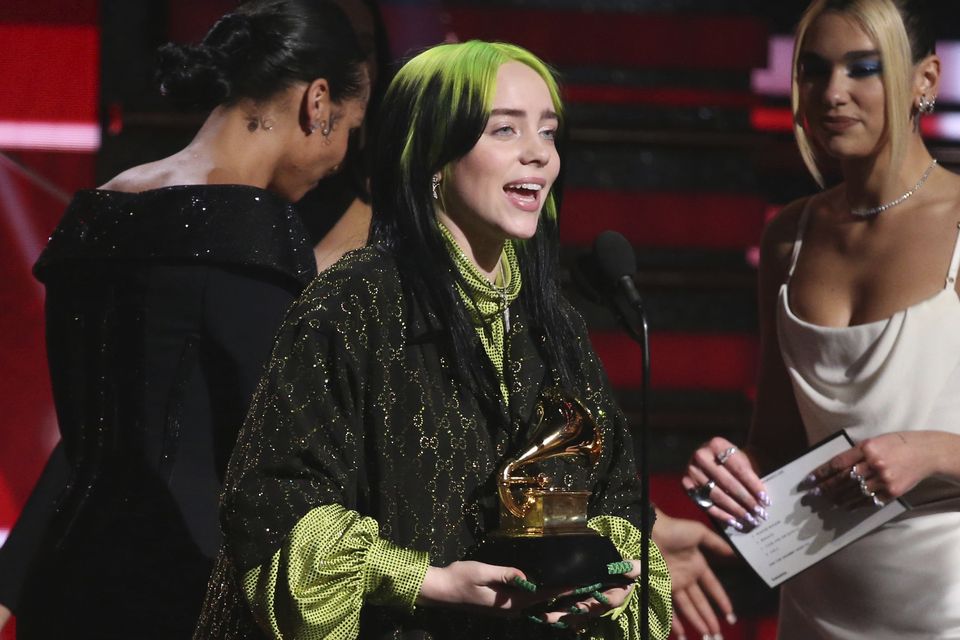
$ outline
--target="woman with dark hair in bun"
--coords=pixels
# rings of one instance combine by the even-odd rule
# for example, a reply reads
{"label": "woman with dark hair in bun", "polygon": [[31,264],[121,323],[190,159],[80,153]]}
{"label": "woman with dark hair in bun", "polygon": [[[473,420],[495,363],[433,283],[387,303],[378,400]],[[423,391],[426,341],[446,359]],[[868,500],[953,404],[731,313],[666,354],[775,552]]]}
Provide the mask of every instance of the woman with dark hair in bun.
{"label": "woman with dark hair in bun", "polygon": [[77,193],[34,270],[46,287],[47,348],[61,439],[18,523],[0,554],[0,604],[16,613],[19,638],[188,638],[195,626],[213,557],[221,541],[215,512],[224,467],[284,310],[316,272],[315,259],[303,227],[290,206],[343,161],[350,132],[362,123],[369,87],[365,56],[343,13],[335,6],[315,0],[255,0],[220,19],[198,46],[166,45],[159,51],[161,92],[180,104],[212,109],[192,143],[171,157],[130,169],[98,188]]}

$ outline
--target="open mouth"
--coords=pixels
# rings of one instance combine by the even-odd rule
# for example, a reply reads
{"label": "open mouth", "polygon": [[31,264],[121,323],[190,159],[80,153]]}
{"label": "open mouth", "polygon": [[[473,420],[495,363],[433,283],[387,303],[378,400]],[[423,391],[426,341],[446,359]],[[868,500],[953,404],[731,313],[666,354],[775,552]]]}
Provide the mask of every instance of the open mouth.
{"label": "open mouth", "polygon": [[518,182],[508,184],[503,187],[504,191],[513,202],[519,205],[527,205],[521,208],[536,207],[539,201],[539,195],[543,188],[543,185],[532,182]]}

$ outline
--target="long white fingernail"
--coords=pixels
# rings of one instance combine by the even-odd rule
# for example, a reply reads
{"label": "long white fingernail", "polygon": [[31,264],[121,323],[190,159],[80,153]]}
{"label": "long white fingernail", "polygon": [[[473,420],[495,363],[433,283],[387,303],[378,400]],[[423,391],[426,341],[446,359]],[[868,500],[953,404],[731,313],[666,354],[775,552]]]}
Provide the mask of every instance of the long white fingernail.
{"label": "long white fingernail", "polygon": [[760,501],[763,505],[767,507],[771,506],[772,502],[769,496],[766,491],[761,491],[758,495]]}
{"label": "long white fingernail", "polygon": [[737,622],[737,616],[733,613],[731,612],[726,615],[726,619],[727,623],[731,625],[735,625]]}
{"label": "long white fingernail", "polygon": [[739,531],[743,531],[743,524],[734,518],[730,518],[727,522],[728,526],[729,526]]}

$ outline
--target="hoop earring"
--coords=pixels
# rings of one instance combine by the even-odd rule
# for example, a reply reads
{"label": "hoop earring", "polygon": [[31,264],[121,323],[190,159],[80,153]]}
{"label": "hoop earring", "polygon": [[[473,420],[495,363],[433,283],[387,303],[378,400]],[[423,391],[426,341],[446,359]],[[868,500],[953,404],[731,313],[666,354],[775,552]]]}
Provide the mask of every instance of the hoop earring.
{"label": "hoop earring", "polygon": [[441,179],[439,174],[435,174],[432,178],[431,185],[432,183],[432,196],[434,200],[438,200],[439,197],[438,192],[438,188],[440,184]]}

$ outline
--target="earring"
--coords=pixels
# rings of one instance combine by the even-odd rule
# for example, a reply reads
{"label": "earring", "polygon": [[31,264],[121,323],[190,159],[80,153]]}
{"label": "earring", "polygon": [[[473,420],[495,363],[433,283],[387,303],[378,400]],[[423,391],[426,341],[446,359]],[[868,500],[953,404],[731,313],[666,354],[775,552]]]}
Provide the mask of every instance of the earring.
{"label": "earring", "polygon": [[308,125],[307,129],[309,133],[313,133],[319,129],[321,134],[324,138],[328,138],[332,130],[328,124],[326,120],[321,120],[319,124],[312,122]]}
{"label": "earring", "polygon": [[918,110],[920,114],[928,115],[933,113],[935,109],[936,97],[929,98],[928,100],[925,93],[921,95],[919,101]]}
{"label": "earring", "polygon": [[432,196],[434,200],[438,200],[438,188],[440,184],[441,179],[439,174],[435,174],[432,178]]}

